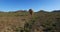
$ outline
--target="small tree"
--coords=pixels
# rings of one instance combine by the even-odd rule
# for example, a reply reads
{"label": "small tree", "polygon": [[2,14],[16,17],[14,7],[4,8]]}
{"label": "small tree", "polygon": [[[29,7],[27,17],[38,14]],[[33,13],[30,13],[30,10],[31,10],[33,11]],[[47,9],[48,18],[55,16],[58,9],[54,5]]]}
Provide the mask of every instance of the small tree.
{"label": "small tree", "polygon": [[33,14],[33,10],[31,9],[29,9],[30,16],[31,15]]}

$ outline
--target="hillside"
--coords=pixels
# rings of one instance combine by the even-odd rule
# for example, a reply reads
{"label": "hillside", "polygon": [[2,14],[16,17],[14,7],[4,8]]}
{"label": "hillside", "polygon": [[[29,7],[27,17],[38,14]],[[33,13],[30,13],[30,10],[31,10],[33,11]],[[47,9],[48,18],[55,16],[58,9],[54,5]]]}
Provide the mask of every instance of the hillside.
{"label": "hillside", "polygon": [[60,32],[60,12],[47,12],[43,11],[35,12],[34,13],[32,17],[27,11],[18,11],[14,12],[1,12],[0,15],[0,32]]}

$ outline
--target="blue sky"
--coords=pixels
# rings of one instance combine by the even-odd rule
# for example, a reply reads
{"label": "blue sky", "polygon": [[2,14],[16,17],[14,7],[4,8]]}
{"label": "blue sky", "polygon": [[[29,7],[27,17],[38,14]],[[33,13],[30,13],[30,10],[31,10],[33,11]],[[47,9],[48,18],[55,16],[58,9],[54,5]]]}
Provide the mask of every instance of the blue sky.
{"label": "blue sky", "polygon": [[48,11],[56,10],[60,10],[60,0],[0,0],[0,11],[5,11],[6,12],[10,11],[23,10],[27,10],[31,8],[32,9],[35,11],[43,10]]}

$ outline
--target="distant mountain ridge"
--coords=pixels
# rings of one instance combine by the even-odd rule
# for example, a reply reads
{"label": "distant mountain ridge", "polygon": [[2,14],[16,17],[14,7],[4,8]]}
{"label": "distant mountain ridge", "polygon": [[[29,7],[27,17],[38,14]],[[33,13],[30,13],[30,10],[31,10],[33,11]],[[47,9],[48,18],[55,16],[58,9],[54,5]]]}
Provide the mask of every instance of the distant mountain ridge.
{"label": "distant mountain ridge", "polygon": [[55,11],[51,11],[54,12],[60,12],[60,10],[53,10]]}

